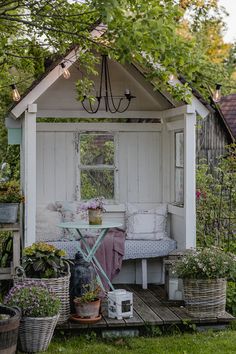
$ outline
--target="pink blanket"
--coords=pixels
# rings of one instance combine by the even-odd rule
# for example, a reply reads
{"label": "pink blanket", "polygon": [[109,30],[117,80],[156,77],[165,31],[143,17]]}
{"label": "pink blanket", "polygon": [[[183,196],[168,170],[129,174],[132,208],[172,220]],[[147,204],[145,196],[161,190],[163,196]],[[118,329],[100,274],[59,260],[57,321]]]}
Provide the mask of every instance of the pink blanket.
{"label": "pink blanket", "polygon": [[[100,246],[96,252],[95,255],[102,267],[105,272],[111,281],[112,281],[114,277],[118,274],[121,269],[124,252],[125,232],[119,229],[110,229]],[[87,240],[91,248],[95,241],[95,237],[89,237]],[[106,282],[101,276],[104,286],[109,291],[109,287]]]}

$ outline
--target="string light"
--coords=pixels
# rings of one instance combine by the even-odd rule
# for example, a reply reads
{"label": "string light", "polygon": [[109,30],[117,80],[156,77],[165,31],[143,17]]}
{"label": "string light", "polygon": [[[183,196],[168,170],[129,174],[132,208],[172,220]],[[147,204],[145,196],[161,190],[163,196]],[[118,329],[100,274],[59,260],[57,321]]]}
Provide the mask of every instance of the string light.
{"label": "string light", "polygon": [[65,63],[64,62],[60,64],[61,67],[63,71],[63,76],[65,79],[69,79],[71,75],[69,71],[66,67]]}
{"label": "string light", "polygon": [[16,84],[11,84],[13,85],[10,85],[12,89],[12,97],[13,101],[18,102],[21,98],[21,97],[18,90],[16,86]]}
{"label": "string light", "polygon": [[216,84],[216,88],[214,94],[213,92],[213,96],[212,98],[215,103],[216,103],[220,102],[221,98],[221,86],[223,85],[219,84]]}

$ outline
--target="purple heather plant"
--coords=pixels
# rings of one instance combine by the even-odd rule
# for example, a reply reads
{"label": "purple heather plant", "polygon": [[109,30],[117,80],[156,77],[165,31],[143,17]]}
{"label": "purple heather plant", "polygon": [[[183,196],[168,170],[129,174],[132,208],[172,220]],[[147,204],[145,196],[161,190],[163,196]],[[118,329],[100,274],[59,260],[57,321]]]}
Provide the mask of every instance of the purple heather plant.
{"label": "purple heather plant", "polygon": [[11,288],[4,301],[5,304],[11,306],[16,306],[20,308],[22,312],[22,317],[49,317],[54,316],[59,313],[60,307],[60,300],[56,296],[56,295],[49,290],[44,282],[32,281],[26,281],[18,284]]}

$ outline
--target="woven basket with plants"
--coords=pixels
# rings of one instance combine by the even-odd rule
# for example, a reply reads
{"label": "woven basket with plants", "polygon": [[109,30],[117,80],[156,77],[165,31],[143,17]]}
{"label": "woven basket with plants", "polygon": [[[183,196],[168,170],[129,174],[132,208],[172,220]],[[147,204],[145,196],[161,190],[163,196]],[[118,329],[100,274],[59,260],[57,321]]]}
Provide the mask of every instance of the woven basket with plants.
{"label": "woven basket with plants", "polygon": [[227,253],[215,247],[200,249],[188,253],[175,263],[174,270],[178,277],[183,279],[183,292],[186,308],[192,316],[200,318],[214,318],[223,316],[225,314],[226,296],[226,291],[227,279],[235,277],[235,269],[236,263],[235,256]]}
{"label": "woven basket with plants", "polygon": [[20,322],[18,343],[20,351],[27,352],[37,352],[47,350],[48,346],[50,343],[56,325],[59,317],[60,301],[48,288],[45,283],[36,281],[27,282],[29,281],[13,286],[5,299],[5,303],[10,306],[17,306],[22,311],[22,317]]}
{"label": "woven basket with plants", "polygon": [[60,324],[66,321],[70,315],[70,300],[69,296],[70,276],[70,271],[68,262],[65,258],[65,252],[54,247],[54,246],[41,242],[35,243],[32,246],[28,247],[23,250],[23,267],[17,269],[17,275],[14,280],[14,284],[17,284],[23,281],[26,282],[31,282],[32,280],[40,282],[43,281],[47,286],[50,289],[54,292],[61,301],[60,316],[58,322]]}

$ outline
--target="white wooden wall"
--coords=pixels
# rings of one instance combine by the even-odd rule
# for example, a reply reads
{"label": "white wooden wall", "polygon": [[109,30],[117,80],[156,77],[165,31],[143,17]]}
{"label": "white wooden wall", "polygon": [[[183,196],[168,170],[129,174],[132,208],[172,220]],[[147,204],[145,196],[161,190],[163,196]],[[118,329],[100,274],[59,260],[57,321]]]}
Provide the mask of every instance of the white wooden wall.
{"label": "white wooden wall", "polygon": [[[161,155],[161,131],[124,131],[118,131],[118,177],[118,190],[116,204],[128,202],[139,203],[158,203],[162,201],[162,178]],[[74,136],[73,131],[59,131],[37,130],[37,204],[52,202],[58,200],[75,200],[75,195],[77,166],[75,149],[73,140]],[[129,124],[130,130],[133,124]],[[53,129],[51,123],[49,128]]]}

